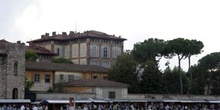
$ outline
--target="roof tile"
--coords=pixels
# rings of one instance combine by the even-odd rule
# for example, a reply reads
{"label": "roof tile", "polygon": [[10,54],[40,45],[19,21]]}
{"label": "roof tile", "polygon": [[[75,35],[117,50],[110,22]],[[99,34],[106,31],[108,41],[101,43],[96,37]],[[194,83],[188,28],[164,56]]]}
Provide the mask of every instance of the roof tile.
{"label": "roof tile", "polygon": [[81,80],[76,80],[68,82],[65,83],[66,86],[78,86],[82,87],[80,86],[96,87],[128,87],[129,85],[127,84],[113,81],[101,79],[79,79]]}

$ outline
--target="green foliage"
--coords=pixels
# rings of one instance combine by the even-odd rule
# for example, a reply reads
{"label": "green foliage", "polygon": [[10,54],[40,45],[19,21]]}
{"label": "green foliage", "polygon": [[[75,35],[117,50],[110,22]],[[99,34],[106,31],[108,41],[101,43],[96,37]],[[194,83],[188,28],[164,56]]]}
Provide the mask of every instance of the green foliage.
{"label": "green foliage", "polygon": [[204,77],[205,79],[203,68],[199,65],[194,65],[193,67],[192,65],[192,69],[191,67],[193,77],[191,81],[191,88],[190,86],[191,90],[189,91],[190,93],[191,94],[200,95],[204,95],[205,91],[205,81]]}
{"label": "green foliage", "polygon": [[36,61],[36,60],[38,57],[39,56],[35,53],[30,51],[26,51],[25,53],[25,57],[26,61]]}
{"label": "green foliage", "polygon": [[56,58],[51,62],[58,63],[68,63],[72,64],[73,62],[71,60],[64,58]]}
{"label": "green foliage", "polygon": [[25,90],[29,91],[30,89],[34,84],[34,82],[29,80],[26,78],[25,79]]}
{"label": "green foliage", "polygon": [[183,94],[183,77],[181,73],[181,60],[187,58],[190,52],[189,48],[190,40],[182,38],[178,38],[168,41],[168,43],[165,49],[166,54],[167,52],[166,56],[167,55],[171,58],[176,55],[178,58],[178,70],[179,74],[180,88],[180,93]]}
{"label": "green foliage", "polygon": [[119,56],[118,55],[117,61],[109,71],[109,75],[108,76],[109,80],[111,80],[124,83],[128,84],[130,87],[128,88],[128,92],[136,93],[139,90],[137,86],[137,75],[136,71],[137,63],[133,58],[133,57],[129,52],[125,52],[127,53],[124,53]]}
{"label": "green foliage", "polygon": [[[215,86],[218,85],[216,78],[218,75],[216,74],[220,71],[219,66],[220,68],[220,52],[214,52],[212,53],[211,53],[203,57],[199,60],[199,64],[203,70],[205,74],[204,77],[205,75],[205,83],[208,89],[207,88],[207,93],[205,94],[210,94],[209,90],[210,91],[214,93],[211,94],[219,94],[216,91],[218,90],[218,87]],[[215,75],[214,77],[212,76]],[[216,88],[217,88],[217,90],[215,89]],[[212,87],[216,87],[214,88]],[[212,88],[214,89],[211,89]]]}
{"label": "green foliage", "polygon": [[184,46],[188,49],[185,50],[187,50],[185,54],[190,57],[190,56],[200,54],[202,52],[202,48],[204,47],[203,43],[201,41],[193,40],[187,40],[187,45]]}
{"label": "green foliage", "polygon": [[211,86],[212,86],[211,90],[211,94],[214,95],[220,95],[220,91],[219,93],[220,89],[220,71],[218,71],[220,70],[216,71],[211,74],[212,77],[211,80],[212,78],[211,82]]}
{"label": "green foliage", "polygon": [[60,93],[64,92],[64,86],[65,88],[64,81],[60,80],[59,81],[56,85],[55,83],[55,87],[54,85],[56,91],[58,92],[62,92]]}
{"label": "green foliage", "polygon": [[167,45],[165,49],[166,55],[169,55],[170,59],[171,58],[176,55],[178,56],[178,60],[179,58],[180,60],[187,57],[188,51],[190,50],[187,50],[187,46],[185,46],[189,44],[189,40],[188,39],[180,38],[175,38],[177,39],[169,40]]}
{"label": "green foliage", "polygon": [[219,69],[220,65],[220,52],[216,52],[209,54],[205,56],[199,60],[199,64],[206,70],[209,71]]}
{"label": "green foliage", "polygon": [[[128,90],[133,93],[150,93],[157,94],[161,93],[182,94],[186,94],[190,93],[201,94],[204,92],[204,83],[205,85],[204,75],[201,75],[200,71],[196,71],[196,69],[189,71],[191,77],[191,81],[187,78],[187,74],[181,69],[181,60],[188,58],[189,60],[189,68],[190,66],[190,58],[192,55],[196,55],[201,53],[204,46],[201,41],[184,39],[185,38],[177,38],[169,41],[165,41],[161,39],[154,38],[150,38],[142,42],[136,43],[132,51],[131,52],[127,52],[118,57],[117,61],[114,66],[110,69],[109,74],[109,79],[112,80],[129,84],[130,86]],[[178,68],[176,67],[172,70],[169,68],[164,71],[164,74],[162,74],[158,67],[159,67],[159,62],[162,57],[169,58],[173,58],[174,56],[178,56]],[[142,68],[144,70],[142,74],[139,73]],[[195,77],[195,75],[199,75],[203,77]],[[193,76],[193,81],[192,79]]]}
{"label": "green foliage", "polygon": [[179,75],[179,71],[178,73],[179,69],[176,67],[175,66],[173,70],[172,70],[168,67],[167,67],[163,74],[163,91],[164,93],[175,94],[180,94],[180,84],[179,77],[180,75],[181,73],[183,77],[183,93],[186,94],[188,90],[189,82],[186,76],[186,73],[181,69],[180,73]]}
{"label": "green foliage", "polygon": [[[150,39],[143,41],[145,42],[140,42],[135,44],[132,52],[136,61],[138,61],[140,63],[144,63],[149,60],[154,61],[159,61],[161,57],[162,57],[164,53],[164,49],[166,45],[166,42],[164,40],[155,38],[156,39],[152,38],[148,38]],[[157,57],[158,59],[158,60],[156,59]]]}
{"label": "green foliage", "polygon": [[162,93],[162,77],[161,73],[162,74],[158,69],[158,65],[153,61],[147,61],[145,65],[145,67],[141,77],[142,80],[141,81],[140,88],[142,93],[148,93],[155,94]]}

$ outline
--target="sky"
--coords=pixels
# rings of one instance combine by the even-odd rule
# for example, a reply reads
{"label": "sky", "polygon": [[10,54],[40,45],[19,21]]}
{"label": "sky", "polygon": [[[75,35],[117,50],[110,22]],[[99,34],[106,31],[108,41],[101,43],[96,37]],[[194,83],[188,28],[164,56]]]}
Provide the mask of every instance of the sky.
{"label": "sky", "polygon": [[[197,64],[197,61],[204,56],[210,53],[219,51],[218,47],[220,44],[218,40],[220,35],[220,0],[0,0],[0,39],[4,39],[11,42],[21,41],[24,42],[40,38],[41,35],[47,33],[51,34],[54,30],[58,33],[73,31],[83,32],[89,30],[94,30],[103,32],[112,35],[120,36],[127,39],[124,44],[124,48],[130,51],[135,43],[142,42],[146,39],[151,38],[157,38],[167,40],[171,40],[177,38],[195,39],[203,42],[204,46],[203,53],[192,57],[192,64]],[[185,71],[188,67],[187,60],[183,60],[181,64]],[[178,66],[177,58],[170,60],[172,66]],[[160,64],[162,69],[165,68],[164,63],[168,60],[163,58]]]}

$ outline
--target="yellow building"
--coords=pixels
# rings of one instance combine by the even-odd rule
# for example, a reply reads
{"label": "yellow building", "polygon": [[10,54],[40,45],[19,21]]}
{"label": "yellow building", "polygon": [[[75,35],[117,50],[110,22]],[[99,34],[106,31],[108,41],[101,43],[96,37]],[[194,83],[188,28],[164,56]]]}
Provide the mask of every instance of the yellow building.
{"label": "yellow building", "polygon": [[26,62],[25,77],[29,80],[34,81],[34,86],[30,89],[33,91],[46,91],[50,88],[53,88],[55,83],[59,83],[59,81],[67,82],[82,79],[107,79],[108,73],[108,69],[103,67],[92,65],[87,65],[69,64],[56,63],[44,62]]}
{"label": "yellow building", "polygon": [[126,39],[119,37],[121,36],[117,37],[114,35],[109,35],[105,33],[96,31],[86,31],[82,33],[76,33],[71,31],[68,35],[64,32],[61,34],[56,34],[56,32],[53,32],[51,37],[48,32],[44,35],[42,35],[40,39],[33,40],[28,42],[30,46],[40,46],[45,48],[56,54],[60,57],[71,59],[74,64],[89,65],[96,65],[104,67],[110,67],[114,64],[116,60],[118,55],[120,55],[123,51],[123,43]]}

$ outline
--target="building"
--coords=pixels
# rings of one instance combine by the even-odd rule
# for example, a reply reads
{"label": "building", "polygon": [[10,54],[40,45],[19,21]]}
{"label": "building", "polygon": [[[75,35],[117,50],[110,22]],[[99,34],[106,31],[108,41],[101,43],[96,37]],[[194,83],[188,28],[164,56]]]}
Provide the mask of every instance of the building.
{"label": "building", "polygon": [[[40,62],[31,62],[27,61],[25,66],[26,70],[25,73],[25,77],[29,80],[34,82],[34,83],[33,87],[29,90],[34,91],[35,91],[36,95],[36,99],[42,99],[43,97],[49,99],[68,99],[68,97],[73,96],[79,99],[84,98],[104,99],[111,98],[113,99],[118,98],[125,98],[127,95],[127,89],[128,85],[126,84],[121,83],[107,80],[108,74],[108,68],[98,66],[94,65],[82,65],[74,64],[62,63]],[[52,89],[53,89],[53,92],[47,92]]]}
{"label": "building", "polygon": [[38,59],[36,59],[38,63],[39,62],[51,62],[52,61],[54,56],[56,56],[56,54],[40,46],[26,46],[26,53],[27,51],[32,52],[38,55]]}
{"label": "building", "polygon": [[80,79],[82,80],[77,80],[71,81],[64,83],[65,87],[64,89],[68,92],[77,93],[88,93],[95,94],[95,99],[123,99],[127,97],[127,89],[129,85],[123,83],[112,81],[101,79]]}
{"label": "building", "polygon": [[51,36],[47,32],[44,36],[43,34],[40,39],[33,40],[28,42],[30,46],[40,46],[45,48],[56,54],[60,57],[71,59],[74,64],[89,65],[96,65],[104,67],[111,67],[111,65],[115,63],[116,60],[118,55],[120,55],[123,51],[123,43],[126,39],[119,37],[121,36],[117,37],[114,35],[109,35],[105,33],[92,30],[93,31],[86,31],[82,33],[76,33],[71,31],[68,35],[65,31],[61,34],[56,34],[56,32],[53,32]]}
{"label": "building", "polygon": [[24,97],[24,87],[25,79],[24,75],[25,71],[25,44],[23,43],[18,42],[16,43],[11,43],[5,40],[0,40],[0,88],[1,86],[0,93],[0,99],[23,99]]}
{"label": "building", "polygon": [[54,84],[61,82],[59,81],[65,82],[72,81],[80,79],[107,79],[108,73],[108,69],[106,68],[94,65],[84,65],[72,64],[60,63],[40,62],[26,62],[26,66],[25,67],[26,71],[25,72],[25,76],[28,80],[33,81],[34,81],[34,84],[32,88],[31,87],[31,91],[36,91],[40,92],[44,91],[44,92],[49,90],[50,88],[54,88]]}

